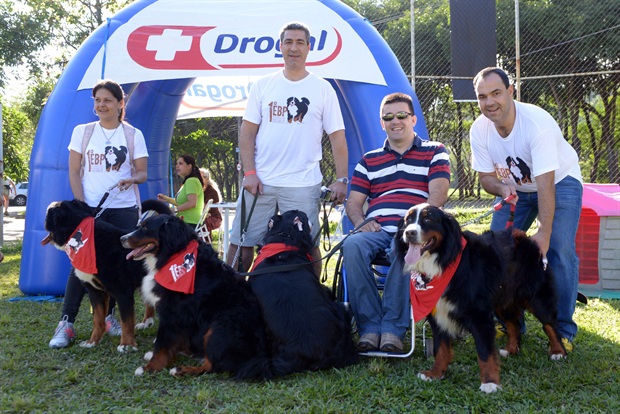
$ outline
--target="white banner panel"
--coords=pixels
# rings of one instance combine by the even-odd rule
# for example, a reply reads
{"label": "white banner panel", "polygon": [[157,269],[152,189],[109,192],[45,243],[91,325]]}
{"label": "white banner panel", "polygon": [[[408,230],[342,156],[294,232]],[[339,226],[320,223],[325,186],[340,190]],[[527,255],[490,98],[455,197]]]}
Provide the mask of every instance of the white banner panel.
{"label": "white banner panel", "polygon": [[246,105],[248,95],[252,84],[257,77],[241,76],[235,77],[231,76],[227,77],[221,77],[207,77],[197,78],[188,90],[179,108],[177,119],[182,119],[227,116],[243,116]]}
{"label": "white banner panel", "polygon": [[105,47],[102,46],[83,77],[79,89],[91,88],[101,77],[113,79],[121,84],[152,80],[223,76],[251,76],[264,75],[284,66],[279,45],[279,31],[287,22],[300,21],[309,26],[313,38],[311,51],[308,56],[307,68],[321,77],[385,85],[385,80],[370,50],[351,26],[334,11],[317,0],[274,1],[268,0],[159,0],[137,13],[110,36]]}

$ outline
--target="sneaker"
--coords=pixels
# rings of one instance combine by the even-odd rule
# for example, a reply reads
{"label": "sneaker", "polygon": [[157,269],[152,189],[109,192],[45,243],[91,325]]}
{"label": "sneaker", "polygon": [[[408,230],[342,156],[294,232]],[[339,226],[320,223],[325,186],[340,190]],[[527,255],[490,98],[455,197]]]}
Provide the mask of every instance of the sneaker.
{"label": "sneaker", "polygon": [[113,314],[109,314],[105,319],[106,327],[106,331],[109,335],[114,336],[121,336],[122,332],[122,330],[121,326],[115,318]]}
{"label": "sneaker", "polygon": [[380,349],[382,352],[397,353],[401,353],[403,350],[403,344],[402,340],[395,335],[390,333],[385,333],[381,335],[381,345]]}
{"label": "sneaker", "polygon": [[357,344],[357,351],[360,352],[376,351],[379,346],[379,334],[363,334]]}
{"label": "sneaker", "polygon": [[68,323],[68,316],[64,315],[62,320],[59,323],[52,338],[49,343],[49,347],[54,349],[65,348],[74,340],[75,336],[75,331],[72,323]]}
{"label": "sneaker", "polygon": [[572,343],[569,339],[565,338],[562,338],[561,340],[564,347],[567,352],[571,352],[573,351],[573,347]]}

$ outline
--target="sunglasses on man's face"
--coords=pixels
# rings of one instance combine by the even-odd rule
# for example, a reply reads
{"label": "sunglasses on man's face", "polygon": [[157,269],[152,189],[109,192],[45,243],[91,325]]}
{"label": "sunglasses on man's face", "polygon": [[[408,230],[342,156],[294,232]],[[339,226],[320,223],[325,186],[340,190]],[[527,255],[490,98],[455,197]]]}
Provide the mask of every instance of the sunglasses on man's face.
{"label": "sunglasses on man's face", "polygon": [[395,113],[388,113],[384,115],[381,117],[383,121],[392,121],[395,117],[400,120],[406,119],[409,116],[413,116],[413,114],[408,112],[402,111]]}

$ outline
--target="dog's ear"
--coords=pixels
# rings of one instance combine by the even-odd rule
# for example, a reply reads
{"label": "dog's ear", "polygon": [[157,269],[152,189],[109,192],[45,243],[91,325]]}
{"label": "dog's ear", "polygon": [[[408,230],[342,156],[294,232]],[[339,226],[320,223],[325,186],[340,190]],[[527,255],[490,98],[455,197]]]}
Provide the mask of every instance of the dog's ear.
{"label": "dog's ear", "polygon": [[282,215],[278,214],[274,214],[270,219],[268,223],[268,232],[273,230],[274,228],[278,228],[283,219]]}
{"label": "dog's ear", "polygon": [[442,211],[443,215],[442,225],[446,230],[446,237],[450,237],[450,243],[455,246],[461,247],[461,237],[462,231],[458,221],[450,214]]}
{"label": "dog's ear", "polygon": [[171,255],[183,249],[189,242],[192,239],[191,230],[182,220],[176,217],[161,215],[163,221],[159,228],[159,235],[158,237],[161,249],[168,254]]}
{"label": "dog's ear", "polygon": [[295,217],[293,220],[293,225],[296,226],[297,230],[300,232],[304,231],[304,224],[300,218],[298,217],[300,216],[295,216]]}

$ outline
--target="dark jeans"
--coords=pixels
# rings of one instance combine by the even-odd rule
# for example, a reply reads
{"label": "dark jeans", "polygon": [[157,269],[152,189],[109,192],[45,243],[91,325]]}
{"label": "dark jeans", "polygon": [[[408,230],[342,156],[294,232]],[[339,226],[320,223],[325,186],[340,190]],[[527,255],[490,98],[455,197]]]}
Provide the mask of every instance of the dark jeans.
{"label": "dark jeans", "polygon": [[[81,303],[86,291],[79,279],[75,275],[73,267],[67,280],[61,318],[66,315],[68,318],[68,322],[73,323],[78,313]],[[97,220],[103,220],[120,228],[127,229],[129,231],[135,228],[138,218],[138,207],[131,207],[129,208],[105,209],[101,215]],[[112,313],[115,306],[115,300],[111,298],[108,311],[108,315]]]}

